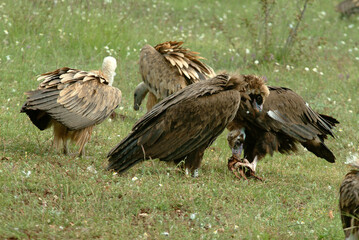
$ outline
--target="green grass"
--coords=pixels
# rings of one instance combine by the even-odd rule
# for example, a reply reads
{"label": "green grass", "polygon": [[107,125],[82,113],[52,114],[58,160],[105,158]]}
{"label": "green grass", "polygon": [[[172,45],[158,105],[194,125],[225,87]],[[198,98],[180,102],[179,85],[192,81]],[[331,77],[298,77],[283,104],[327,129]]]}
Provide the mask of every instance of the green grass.
{"label": "green grass", "polygon": [[[277,1],[270,13],[269,44],[267,48],[263,45],[263,20],[260,1],[168,1],[164,0],[116,1],[106,4],[102,1],[59,0],[49,1],[3,0],[0,7],[0,238],[20,239],[228,239],[339,239],[343,237],[338,208],[338,191],[340,183],[348,169],[344,164],[347,156],[359,150],[358,128],[359,124],[359,71],[357,66],[359,62],[359,19],[355,17],[342,21],[334,10],[335,3],[330,1],[314,1],[309,5],[290,55],[283,57],[281,51],[289,32],[289,24],[295,25],[299,6],[303,6],[303,1]],[[259,163],[258,172],[266,181],[238,181],[227,169],[227,159],[230,155],[225,131],[206,152],[199,178],[186,177],[173,166],[156,161],[148,161],[136,166],[121,176],[105,171],[107,152],[127,134],[136,120],[145,113],[144,107],[137,113],[132,108],[134,87],[141,81],[138,71],[139,50],[146,42],[154,45],[169,40],[184,40],[186,46],[206,57],[206,62],[216,70],[225,70],[267,76],[270,85],[290,87],[303,97],[316,111],[336,117],[341,123],[336,130],[337,138],[326,141],[337,157],[336,163],[331,164],[302,149],[297,154],[268,156]],[[87,149],[88,158],[81,159],[64,156],[51,149],[52,131],[41,132],[19,111],[26,98],[24,92],[37,87],[36,75],[65,66],[87,70],[100,68],[103,57],[110,54],[115,56],[119,64],[114,85],[122,90],[123,100],[117,112],[126,116],[125,120],[107,121],[96,127]],[[270,59],[264,57],[266,51],[273,55]]]}

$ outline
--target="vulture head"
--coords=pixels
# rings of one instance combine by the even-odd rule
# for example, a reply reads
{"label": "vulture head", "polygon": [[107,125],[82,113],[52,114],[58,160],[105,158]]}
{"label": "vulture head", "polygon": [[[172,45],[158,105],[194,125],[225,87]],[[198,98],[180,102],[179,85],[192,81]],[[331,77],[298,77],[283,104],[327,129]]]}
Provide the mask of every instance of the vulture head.
{"label": "vulture head", "polygon": [[264,79],[254,75],[242,75],[244,79],[244,80],[247,84],[245,93],[243,97],[248,99],[251,103],[253,108],[257,111],[262,111],[265,100],[269,95],[269,90],[265,83]]}
{"label": "vulture head", "polygon": [[108,81],[109,82],[108,85],[111,86],[112,86],[114,78],[115,74],[116,75],[115,71],[117,67],[117,63],[115,58],[111,56],[109,56],[104,58],[102,66],[102,71],[101,71],[104,76]]}
{"label": "vulture head", "polygon": [[240,158],[241,154],[243,150],[243,146],[245,139],[246,135],[245,132],[245,128],[240,128],[242,129],[236,129],[228,133],[227,139],[230,149],[231,147],[232,153],[232,154],[238,158]]}
{"label": "vulture head", "polygon": [[144,99],[149,90],[144,82],[142,82],[136,86],[134,93],[134,105],[133,107],[135,111],[138,111],[143,99]]}

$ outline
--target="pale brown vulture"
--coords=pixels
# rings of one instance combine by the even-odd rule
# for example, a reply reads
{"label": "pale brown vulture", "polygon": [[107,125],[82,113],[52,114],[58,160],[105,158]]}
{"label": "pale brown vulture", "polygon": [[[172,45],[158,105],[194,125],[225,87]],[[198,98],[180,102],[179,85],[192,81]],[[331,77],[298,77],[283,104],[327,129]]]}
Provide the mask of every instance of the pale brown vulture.
{"label": "pale brown vulture", "polygon": [[128,169],[134,165],[145,160],[158,158],[162,161],[172,161],[178,163],[184,160],[186,172],[191,172],[192,176],[197,176],[197,170],[200,166],[205,149],[212,144],[217,137],[221,134],[229,122],[232,121],[238,109],[242,97],[247,97],[251,94],[257,94],[262,95],[264,99],[268,94],[268,90],[262,79],[255,76],[248,76],[242,75],[238,76],[222,74],[211,79],[192,84],[180,90],[161,101],[150,111],[141,118],[132,128],[132,132],[108,153],[109,163],[107,169],[122,172]]}
{"label": "pale brown vulture", "polygon": [[340,13],[341,13],[341,18],[345,17],[349,17],[353,14],[358,14],[359,12],[359,0],[345,0],[341,2],[336,6],[336,11]]}
{"label": "pale brown vulture", "polygon": [[[292,151],[297,151],[297,143],[299,143],[318,157],[323,158],[332,163],[336,160],[334,155],[324,142],[328,135],[335,137],[332,128],[339,122],[332,117],[316,113],[300,96],[288,88],[268,86],[270,92],[269,96],[263,105],[263,111],[260,112],[256,111],[252,102],[242,98],[241,104],[235,118],[228,126],[229,133],[227,138],[229,146],[232,148],[233,155],[229,162],[229,169],[234,163],[238,166],[244,166],[249,168],[251,175],[254,175],[258,161],[268,154],[272,155],[276,151],[283,153],[288,153]],[[244,163],[235,163],[239,160],[242,150],[244,150]],[[260,96],[252,97],[252,99],[257,98],[257,103],[261,103]]]}
{"label": "pale brown vulture", "polygon": [[141,49],[139,65],[140,73],[143,81],[136,88],[134,94],[134,109],[138,111],[140,104],[149,91],[147,102],[147,112],[158,102],[173,93],[193,83],[214,77],[216,75],[212,69],[212,68],[200,61],[202,57],[198,56],[198,53],[182,47],[183,42],[171,41],[159,44],[154,47],[146,45]]}
{"label": "pale brown vulture", "polygon": [[345,236],[345,239],[350,240],[359,240],[359,164],[358,159],[354,162],[350,163],[351,166],[356,168],[347,173],[340,187],[339,209],[340,208],[342,224]]}
{"label": "pale brown vulture", "polygon": [[35,126],[41,130],[45,130],[53,125],[54,135],[53,145],[57,148],[63,143],[63,150],[64,154],[68,154],[68,139],[70,139],[80,146],[79,155],[83,157],[85,144],[90,140],[91,135],[94,125],[99,124],[107,118],[119,104],[121,100],[121,91],[112,86],[115,74],[115,70],[117,66],[116,59],[112,57],[106,57],[103,62],[102,70],[98,71],[83,71],[66,67],[50,72],[41,75],[37,80],[42,81],[37,89],[33,91],[26,92],[27,100],[21,109],[21,112],[25,112]]}

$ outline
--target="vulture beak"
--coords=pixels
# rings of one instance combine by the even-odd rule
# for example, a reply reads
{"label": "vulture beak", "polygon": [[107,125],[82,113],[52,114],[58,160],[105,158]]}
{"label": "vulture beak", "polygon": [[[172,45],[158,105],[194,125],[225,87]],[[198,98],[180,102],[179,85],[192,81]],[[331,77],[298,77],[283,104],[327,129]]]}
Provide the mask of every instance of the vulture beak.
{"label": "vulture beak", "polygon": [[252,104],[254,109],[258,112],[261,112],[263,109],[263,104],[259,105],[254,98],[253,103],[254,104]]}
{"label": "vulture beak", "polygon": [[238,147],[237,145],[233,148],[232,149],[232,155],[239,159],[243,150],[243,145],[241,142]]}
{"label": "vulture beak", "polygon": [[135,111],[138,111],[139,110],[139,106],[136,102],[133,107]]}
{"label": "vulture beak", "polygon": [[245,138],[245,136],[244,129],[241,129],[241,134],[237,137],[233,147],[232,150],[232,156],[240,160],[243,149],[243,145]]}

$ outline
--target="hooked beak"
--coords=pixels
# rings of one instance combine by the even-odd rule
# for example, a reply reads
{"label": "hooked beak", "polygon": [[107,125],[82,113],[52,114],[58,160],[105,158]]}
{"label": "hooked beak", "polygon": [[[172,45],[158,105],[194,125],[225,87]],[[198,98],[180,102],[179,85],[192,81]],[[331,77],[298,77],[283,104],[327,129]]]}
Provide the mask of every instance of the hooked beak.
{"label": "hooked beak", "polygon": [[138,111],[139,109],[139,105],[135,103],[133,107],[135,111]]}
{"label": "hooked beak", "polygon": [[243,146],[244,138],[245,138],[242,133],[241,135],[238,136],[236,140],[232,149],[232,155],[237,158],[240,158],[243,150]]}
{"label": "hooked beak", "polygon": [[257,100],[254,100],[252,106],[253,104],[253,108],[258,112],[261,112],[263,109],[263,105],[264,104],[260,105],[255,101]]}
{"label": "hooked beak", "polygon": [[234,146],[236,147],[232,148],[232,155],[238,158],[240,158],[241,154],[243,150],[243,144],[241,143],[238,147]]}

